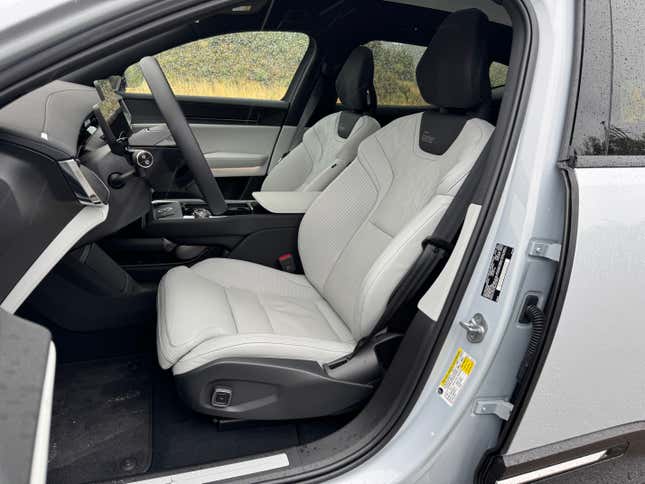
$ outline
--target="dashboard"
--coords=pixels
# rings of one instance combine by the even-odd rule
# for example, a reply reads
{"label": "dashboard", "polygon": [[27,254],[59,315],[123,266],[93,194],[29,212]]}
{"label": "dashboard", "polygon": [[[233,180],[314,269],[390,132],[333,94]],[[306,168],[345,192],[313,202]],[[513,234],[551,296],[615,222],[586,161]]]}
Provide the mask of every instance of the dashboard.
{"label": "dashboard", "polygon": [[[49,271],[73,247],[99,240],[143,218],[151,209],[151,184],[137,170],[133,160],[134,152],[126,151],[123,139],[130,135],[127,108],[104,83],[95,88],[62,81],[54,81],[18,99],[0,110],[0,227],[0,264],[3,268],[3,276],[0,280],[0,306],[6,310],[13,311]],[[111,183],[116,175],[122,177],[122,183]]]}

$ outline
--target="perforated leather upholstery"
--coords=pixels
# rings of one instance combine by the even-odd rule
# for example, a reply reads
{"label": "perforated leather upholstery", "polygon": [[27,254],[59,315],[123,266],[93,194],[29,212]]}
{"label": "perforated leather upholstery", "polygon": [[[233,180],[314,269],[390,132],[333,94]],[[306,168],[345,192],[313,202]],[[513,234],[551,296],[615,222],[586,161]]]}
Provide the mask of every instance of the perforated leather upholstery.
{"label": "perforated leather upholstery", "polygon": [[329,305],[310,284],[305,276],[286,273],[247,262],[225,259],[212,259],[197,264],[191,268],[181,267],[169,272],[160,287],[158,302],[159,321],[158,330],[158,343],[159,362],[164,369],[174,366],[175,373],[182,373],[214,360],[230,356],[273,357],[312,360],[323,363],[345,355],[354,348],[355,341],[345,325]]}
{"label": "perforated leather upholstery", "polygon": [[340,112],[323,118],[305,132],[302,142],[287,154],[269,173],[262,186],[262,191],[322,191],[342,172],[355,157],[360,143],[380,128],[378,121],[364,113],[375,108],[376,97],[373,85],[374,71],[374,64],[371,50],[361,46],[352,52],[342,69],[336,82],[337,91],[343,105],[356,115],[356,121],[352,129],[345,133],[341,126],[342,117]]}
{"label": "perforated leather upholstery", "polygon": [[380,128],[379,122],[369,116],[362,116],[355,124],[348,138],[342,138],[339,134],[339,124],[341,117],[341,113],[336,113],[322,119],[305,132],[302,143],[293,150],[272,170],[262,186],[262,191],[322,191],[344,170],[355,157],[360,143]]}
{"label": "perforated leather upholstery", "polygon": [[301,224],[298,243],[305,275],[294,275],[240,261],[216,259],[203,262],[192,267],[174,269],[165,276],[160,286],[158,343],[160,364],[180,375],[222,357],[243,356],[314,360],[320,363],[330,362],[350,352],[361,337],[367,336],[379,319],[393,290],[421,252],[423,240],[431,235],[494,131],[494,127],[483,119],[469,116],[446,150],[436,154],[423,150],[419,143],[423,115],[419,113],[396,120],[366,139],[359,147],[357,157],[311,205]]}

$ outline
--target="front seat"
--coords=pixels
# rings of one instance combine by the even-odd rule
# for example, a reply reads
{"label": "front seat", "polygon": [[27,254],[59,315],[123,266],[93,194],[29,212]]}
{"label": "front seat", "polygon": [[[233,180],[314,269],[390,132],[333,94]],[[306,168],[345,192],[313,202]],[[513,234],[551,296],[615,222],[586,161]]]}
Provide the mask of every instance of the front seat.
{"label": "front seat", "polygon": [[422,241],[431,235],[495,129],[477,113],[489,103],[491,90],[488,78],[487,17],[476,9],[451,14],[438,30],[417,68],[418,85],[426,101],[440,108],[398,119],[361,143],[356,160],[317,198],[302,220],[298,242],[305,275],[293,274],[238,260],[213,259],[171,270],[161,281],[158,299],[158,358],[163,369],[172,368],[182,398],[196,411],[220,417],[254,419],[296,419],[343,412],[370,395],[373,385],[374,351],[344,360],[377,323],[392,292],[422,251]]}
{"label": "front seat", "polygon": [[300,144],[287,154],[271,171],[263,183],[262,191],[322,191],[355,159],[360,143],[380,128],[378,121],[366,114],[376,109],[376,95],[374,87],[374,64],[372,52],[369,48],[362,46],[355,49],[347,59],[336,80],[336,90],[345,110],[326,116],[306,131]]}

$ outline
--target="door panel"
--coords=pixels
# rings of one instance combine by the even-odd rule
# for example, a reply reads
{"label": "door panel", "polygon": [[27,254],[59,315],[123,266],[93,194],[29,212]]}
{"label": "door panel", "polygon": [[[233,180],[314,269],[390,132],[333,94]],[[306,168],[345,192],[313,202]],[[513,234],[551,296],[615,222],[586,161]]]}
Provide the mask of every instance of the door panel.
{"label": "door panel", "polygon": [[[264,176],[267,172],[269,161],[281,129],[279,126],[232,124],[191,124],[192,131],[197,139],[213,172],[216,177],[253,177]],[[136,130],[149,128],[160,129],[158,124],[134,124]],[[171,136],[169,132],[167,135],[160,136],[161,140],[158,144],[174,144]]]}
{"label": "door panel", "polygon": [[[262,177],[266,175],[290,105],[284,101],[179,96],[178,100],[205,155],[227,198],[236,199],[244,198],[247,194],[249,185],[258,186],[259,182],[253,184],[253,178]],[[163,120],[155,102],[149,94],[124,94],[126,102],[132,114],[132,121],[136,129],[159,127]],[[159,136],[159,144],[174,144],[169,134]]]}
{"label": "door panel", "polygon": [[[214,124],[218,123],[252,125],[281,126],[283,123],[289,108],[289,103],[284,101],[206,97],[176,96],[189,123],[202,124]],[[132,123],[137,124],[154,124],[162,122],[162,118],[157,106],[151,96],[147,94],[124,93],[124,98],[133,115]]]}

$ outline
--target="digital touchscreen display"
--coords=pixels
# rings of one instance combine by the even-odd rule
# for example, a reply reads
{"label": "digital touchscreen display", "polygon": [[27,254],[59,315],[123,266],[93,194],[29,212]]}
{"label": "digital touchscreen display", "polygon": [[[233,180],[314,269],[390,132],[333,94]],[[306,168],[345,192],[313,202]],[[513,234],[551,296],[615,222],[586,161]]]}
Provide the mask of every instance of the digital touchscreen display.
{"label": "digital touchscreen display", "polygon": [[110,98],[114,98],[119,96],[115,91],[109,79],[101,79],[103,80],[98,80],[93,83],[98,93],[101,100],[105,100]]}
{"label": "digital touchscreen display", "polygon": [[107,123],[110,124],[114,122],[114,121],[121,111],[121,104],[119,98],[107,98],[100,102],[98,105],[101,114]]}
{"label": "digital touchscreen display", "polygon": [[101,100],[94,108],[94,112],[104,136],[103,137],[110,146],[120,152],[124,150],[124,144],[132,133],[129,113],[124,103],[122,98],[115,90],[110,80],[106,79],[94,81],[94,85]]}

